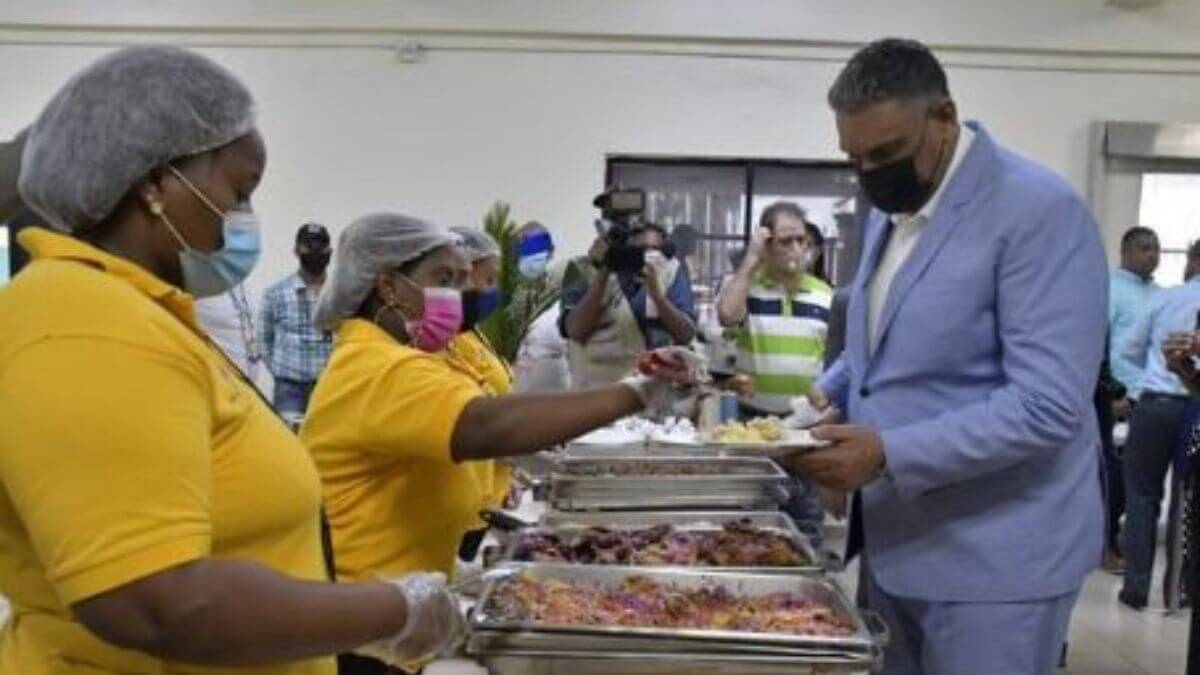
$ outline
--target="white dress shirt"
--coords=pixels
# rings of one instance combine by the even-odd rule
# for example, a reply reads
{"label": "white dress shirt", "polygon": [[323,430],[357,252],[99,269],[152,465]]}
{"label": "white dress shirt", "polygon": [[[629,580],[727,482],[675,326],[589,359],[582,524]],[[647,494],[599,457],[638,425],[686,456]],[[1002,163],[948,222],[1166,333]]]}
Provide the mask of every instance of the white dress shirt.
{"label": "white dress shirt", "polygon": [[896,214],[892,215],[893,229],[871,281],[868,296],[868,333],[870,349],[873,353],[877,343],[879,325],[893,279],[916,245],[927,224],[932,217],[945,192],[963,161],[975,137],[975,133],[964,125],[960,125],[958,141],[950,164],[940,184],[932,196],[917,214]]}

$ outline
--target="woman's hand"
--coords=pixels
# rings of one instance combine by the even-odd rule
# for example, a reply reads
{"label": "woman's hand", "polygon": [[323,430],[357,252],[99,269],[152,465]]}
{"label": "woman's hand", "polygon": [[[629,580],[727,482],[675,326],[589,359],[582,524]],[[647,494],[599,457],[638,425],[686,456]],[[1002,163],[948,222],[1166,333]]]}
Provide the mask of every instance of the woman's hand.
{"label": "woman's hand", "polygon": [[403,595],[406,606],[406,623],[398,634],[357,650],[361,654],[379,659],[391,665],[410,669],[421,665],[453,647],[465,632],[465,623],[455,597],[448,589],[444,575],[437,573],[414,573],[388,582]]}

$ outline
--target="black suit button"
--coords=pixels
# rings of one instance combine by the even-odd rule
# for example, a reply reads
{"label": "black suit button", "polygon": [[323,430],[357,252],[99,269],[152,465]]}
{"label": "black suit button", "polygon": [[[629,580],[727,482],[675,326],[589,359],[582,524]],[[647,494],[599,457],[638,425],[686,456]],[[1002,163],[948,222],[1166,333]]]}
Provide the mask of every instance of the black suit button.
{"label": "black suit button", "polygon": [[859,391],[860,397],[864,398],[868,398],[870,395],[870,389],[866,386],[862,386]]}

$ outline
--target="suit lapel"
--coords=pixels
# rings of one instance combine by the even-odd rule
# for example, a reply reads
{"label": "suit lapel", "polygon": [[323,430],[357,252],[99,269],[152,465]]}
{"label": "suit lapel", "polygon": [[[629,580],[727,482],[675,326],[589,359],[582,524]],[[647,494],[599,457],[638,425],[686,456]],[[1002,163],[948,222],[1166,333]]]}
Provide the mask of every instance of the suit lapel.
{"label": "suit lapel", "polygon": [[878,328],[877,344],[882,344],[903,302],[929,267],[967,212],[969,203],[978,196],[982,188],[981,179],[995,159],[996,150],[992,141],[983,129],[973,127],[976,134],[973,144],[948,186],[942,202],[938,206],[912,252],[899,269],[890,286]]}
{"label": "suit lapel", "polygon": [[846,325],[854,330],[847,330],[847,340],[853,339],[853,344],[848,344],[846,348],[851,349],[860,364],[868,364],[870,355],[869,344],[868,315],[870,282],[880,261],[884,249],[889,239],[892,225],[886,215],[876,211],[870,217],[864,258],[865,264],[861,265],[854,283],[852,296],[857,296],[857,300],[849,305],[849,312]]}

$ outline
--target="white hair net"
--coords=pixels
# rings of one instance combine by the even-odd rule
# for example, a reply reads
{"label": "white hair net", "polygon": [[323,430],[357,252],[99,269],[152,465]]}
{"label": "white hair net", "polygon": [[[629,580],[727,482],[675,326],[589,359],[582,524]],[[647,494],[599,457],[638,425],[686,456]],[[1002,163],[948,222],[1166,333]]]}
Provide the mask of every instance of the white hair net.
{"label": "white hair net", "polygon": [[500,247],[493,237],[483,230],[475,227],[459,226],[450,228],[456,234],[462,237],[462,247],[468,259],[472,263],[492,257],[501,257]]}
{"label": "white hair net", "polygon": [[362,217],[352,223],[341,233],[335,251],[332,271],[319,296],[314,322],[321,330],[333,330],[343,320],[356,314],[370,293],[380,272],[397,268],[439,247],[461,244],[460,237],[444,227],[412,217],[390,213],[378,213]]}
{"label": "white hair net", "polygon": [[221,147],[250,132],[255,127],[255,106],[250,92],[232,73],[208,58],[179,48],[166,46],[139,46],[122,49],[103,57],[72,77],[48,104],[30,130],[22,160],[19,190],[25,202],[57,229],[72,233],[100,222],[114,210],[124,195],[153,169],[172,160]]}

